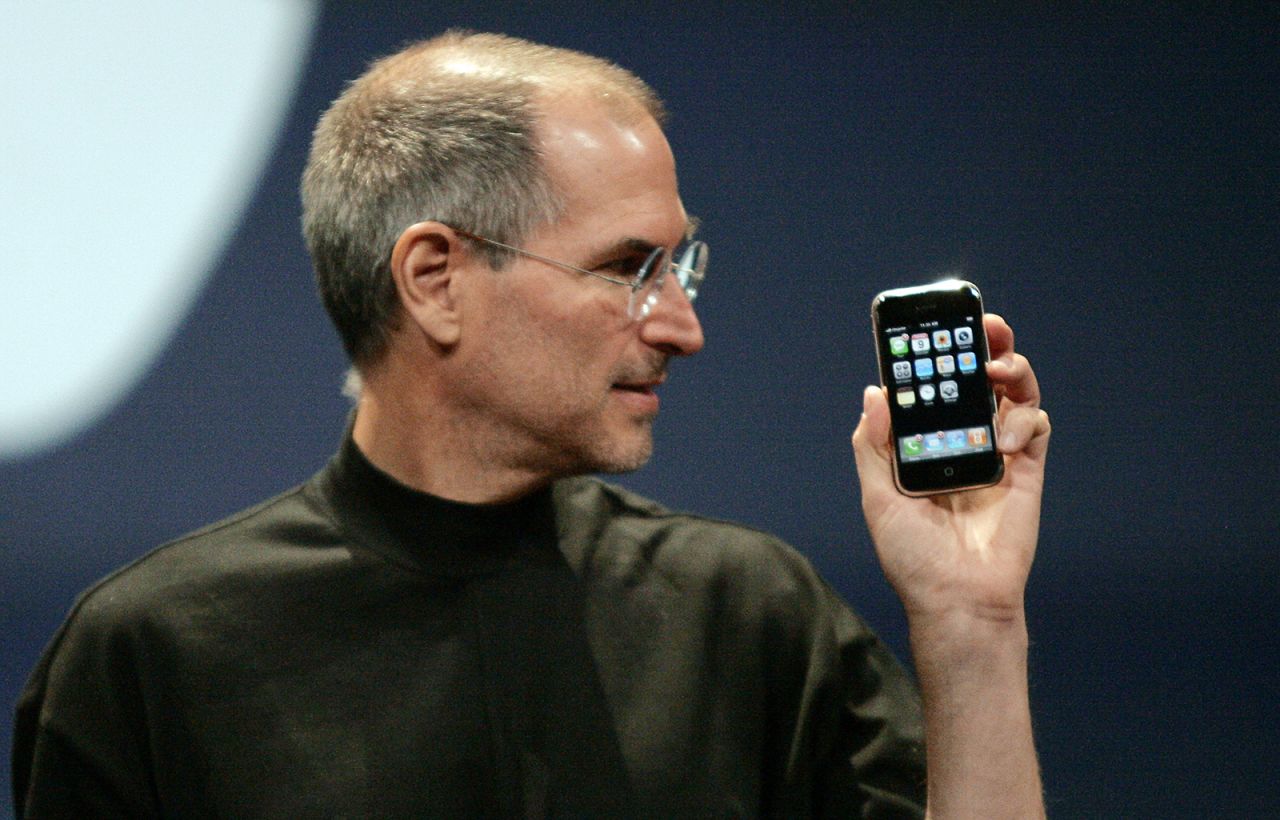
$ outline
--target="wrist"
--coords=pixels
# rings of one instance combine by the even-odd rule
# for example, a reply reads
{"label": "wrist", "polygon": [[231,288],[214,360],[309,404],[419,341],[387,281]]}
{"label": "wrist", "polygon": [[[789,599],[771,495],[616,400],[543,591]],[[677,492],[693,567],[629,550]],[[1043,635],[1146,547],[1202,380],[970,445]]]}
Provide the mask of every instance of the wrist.
{"label": "wrist", "polygon": [[918,610],[907,613],[909,638],[917,667],[934,663],[958,664],[975,663],[987,664],[996,659],[1016,660],[1025,665],[1029,642],[1024,609],[1021,605],[1014,607],[959,607],[944,609]]}

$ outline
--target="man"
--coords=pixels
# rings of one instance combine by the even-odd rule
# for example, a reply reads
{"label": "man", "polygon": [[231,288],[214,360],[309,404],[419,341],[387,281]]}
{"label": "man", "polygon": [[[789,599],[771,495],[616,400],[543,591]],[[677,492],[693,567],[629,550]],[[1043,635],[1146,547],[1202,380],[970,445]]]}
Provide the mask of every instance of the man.
{"label": "man", "polygon": [[85,593],[36,670],[19,705],[14,758],[18,812],[24,816],[441,817],[919,816],[926,796],[922,741],[928,745],[927,801],[932,816],[1032,817],[1043,813],[1029,719],[1022,595],[1034,550],[1048,427],[1033,374],[1001,319],[987,317],[992,381],[1000,393],[1005,477],[999,487],[925,501],[893,491],[884,393],[869,387],[853,442],[866,515],[885,572],[905,604],[923,704],[890,654],[794,551],[761,532],[670,511],[583,474],[636,469],[649,457],[659,387],[673,358],[698,352],[704,337],[691,304],[706,261],[705,245],[672,252],[691,234],[656,96],[634,76],[594,58],[497,36],[450,33],[377,63],[331,107],[319,124],[303,185],[304,225],[324,299],[358,373],[358,401],[346,442],[328,467],[297,490],[157,550]]}

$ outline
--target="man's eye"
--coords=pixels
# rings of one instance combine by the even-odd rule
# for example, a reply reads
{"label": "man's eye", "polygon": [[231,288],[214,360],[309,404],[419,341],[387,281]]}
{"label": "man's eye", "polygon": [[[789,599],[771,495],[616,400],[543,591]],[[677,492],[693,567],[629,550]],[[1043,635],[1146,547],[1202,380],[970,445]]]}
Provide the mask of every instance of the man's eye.
{"label": "man's eye", "polygon": [[628,257],[607,262],[597,268],[598,271],[614,278],[631,281],[640,275],[645,260],[641,258]]}

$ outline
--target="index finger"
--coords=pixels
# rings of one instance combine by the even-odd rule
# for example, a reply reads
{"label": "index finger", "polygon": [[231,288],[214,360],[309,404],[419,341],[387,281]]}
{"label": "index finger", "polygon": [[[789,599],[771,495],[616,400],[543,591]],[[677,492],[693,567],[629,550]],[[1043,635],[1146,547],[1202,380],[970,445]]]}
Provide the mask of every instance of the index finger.
{"label": "index finger", "polygon": [[1036,376],[1028,360],[1024,356],[1012,353],[1003,359],[989,361],[986,370],[988,378],[998,395],[1002,396],[1020,405],[1039,407],[1040,393]]}
{"label": "index finger", "polygon": [[1012,329],[1002,317],[996,314],[988,313],[982,317],[990,354],[992,360],[1000,359],[1013,352],[1014,348],[1014,334]]}
{"label": "index finger", "polygon": [[1038,407],[1040,398],[1038,382],[1033,369],[1025,357],[1014,352],[1014,334],[1012,329],[1000,315],[986,313],[983,318],[991,358],[987,368],[988,377],[998,394],[1020,404]]}

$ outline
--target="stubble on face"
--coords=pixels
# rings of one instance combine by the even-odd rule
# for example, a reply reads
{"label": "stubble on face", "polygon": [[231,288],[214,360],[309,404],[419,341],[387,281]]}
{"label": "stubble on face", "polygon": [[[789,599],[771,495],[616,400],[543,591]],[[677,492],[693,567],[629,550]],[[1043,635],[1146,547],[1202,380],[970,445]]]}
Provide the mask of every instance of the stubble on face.
{"label": "stubble on face", "polygon": [[[620,342],[614,325],[629,322],[621,312],[623,303],[612,290],[599,289],[604,302],[584,302],[571,307],[550,303],[536,304],[530,293],[540,290],[535,280],[550,275],[553,285],[592,288],[592,283],[575,282],[562,271],[539,270],[536,264],[494,272],[494,315],[483,343],[472,352],[452,394],[459,417],[469,429],[459,438],[470,442],[476,459],[554,478],[591,473],[625,473],[646,465],[653,452],[652,426],[656,414],[636,405],[629,393],[644,393],[635,387],[665,381],[669,355]],[[618,309],[611,316],[606,308],[616,300]]]}
{"label": "stubble on face", "polygon": [[[511,407],[510,443],[521,465],[533,471],[545,471],[558,477],[591,473],[619,474],[637,470],[647,463],[653,452],[653,426],[657,412],[638,411],[628,405],[627,388],[618,386],[658,382],[665,379],[668,357],[655,353],[638,362],[621,363],[603,378],[597,373],[577,369],[572,375],[530,371],[526,388],[519,393],[532,400],[520,407]],[[556,358],[547,357],[541,361],[556,362]]]}
{"label": "stubble on face", "polygon": [[[616,474],[638,470],[648,462],[653,452],[653,425],[657,411],[641,416],[635,420],[636,431],[633,437],[622,438],[608,435],[601,436],[600,445],[594,448],[594,465],[588,471]],[[625,367],[614,376],[612,385],[631,385],[665,381],[669,357],[655,353],[651,361],[644,364]],[[611,393],[621,388],[611,387]]]}

